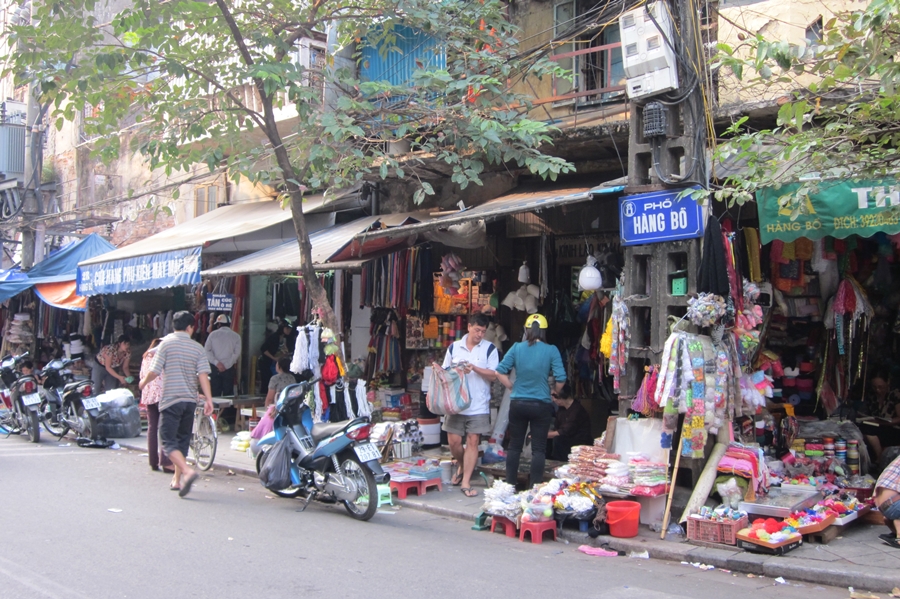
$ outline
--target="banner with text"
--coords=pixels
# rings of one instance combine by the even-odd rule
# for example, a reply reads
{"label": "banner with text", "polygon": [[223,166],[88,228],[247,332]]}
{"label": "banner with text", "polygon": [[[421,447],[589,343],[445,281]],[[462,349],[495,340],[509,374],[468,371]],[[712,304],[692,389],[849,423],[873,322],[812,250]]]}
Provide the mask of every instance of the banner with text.
{"label": "banner with text", "polygon": [[76,278],[78,295],[87,296],[122,293],[195,284],[200,282],[201,258],[201,247],[172,251],[78,267]]}
{"label": "banner with text", "polygon": [[791,241],[803,237],[814,240],[828,236],[843,238],[856,234],[865,237],[881,232],[892,234],[900,232],[900,185],[894,178],[881,180],[823,181],[818,183],[816,192],[801,198],[799,215],[792,221],[792,207],[788,201],[779,199],[797,190],[801,184],[790,184],[776,188],[767,188],[757,192],[761,238],[762,243],[768,243],[774,240]]}

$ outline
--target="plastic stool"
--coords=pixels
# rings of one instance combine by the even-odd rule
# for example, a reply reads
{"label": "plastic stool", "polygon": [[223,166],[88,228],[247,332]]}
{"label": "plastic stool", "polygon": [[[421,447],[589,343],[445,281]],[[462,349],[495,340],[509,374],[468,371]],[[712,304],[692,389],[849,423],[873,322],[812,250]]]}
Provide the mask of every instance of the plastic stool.
{"label": "plastic stool", "polygon": [[502,516],[492,516],[492,520],[490,530],[493,533],[498,525],[500,526],[507,537],[515,538],[517,535],[517,528],[514,521]]}
{"label": "plastic stool", "polygon": [[419,486],[418,495],[421,496],[425,494],[428,488],[437,487],[439,491],[442,491],[442,482],[440,478],[437,478],[421,481],[420,480]]}
{"label": "plastic stool", "polygon": [[546,522],[522,522],[519,539],[521,542],[525,542],[525,535],[527,531],[531,536],[531,542],[535,544],[541,544],[543,539],[543,534],[547,531],[552,531],[553,535],[553,540],[557,540],[557,529],[555,520],[551,520]]}
{"label": "plastic stool", "polygon": [[383,483],[382,485],[377,485],[378,501],[378,508],[385,504],[393,506],[391,486]]}
{"label": "plastic stool", "polygon": [[394,481],[390,481],[390,489],[398,491],[398,499],[405,499],[409,490],[416,490],[417,495],[421,495],[423,493],[420,485],[421,481],[404,481],[400,482]]}

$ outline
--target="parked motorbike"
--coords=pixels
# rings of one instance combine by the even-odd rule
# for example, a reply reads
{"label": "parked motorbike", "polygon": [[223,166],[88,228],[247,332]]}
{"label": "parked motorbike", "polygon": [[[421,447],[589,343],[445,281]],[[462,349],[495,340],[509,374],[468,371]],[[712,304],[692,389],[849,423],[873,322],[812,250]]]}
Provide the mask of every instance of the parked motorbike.
{"label": "parked motorbike", "polygon": [[286,387],[280,394],[276,404],[273,432],[260,439],[258,445],[261,450],[257,457],[257,473],[262,472],[270,456],[278,454],[272,450],[276,444],[283,441],[289,445],[291,485],[286,488],[269,488],[280,497],[300,497],[305,499],[304,510],[312,499],[342,502],[349,514],[356,519],[366,521],[374,515],[378,506],[377,484],[386,484],[390,478],[380,465],[381,454],[373,444],[368,442],[371,426],[367,418],[362,418],[334,423],[313,423],[311,412],[304,399],[314,382],[304,382]]}
{"label": "parked motorbike", "polygon": [[71,362],[56,359],[48,363],[41,372],[43,379],[42,399],[40,412],[45,426],[50,433],[60,438],[64,437],[71,429],[79,437],[93,437],[97,430],[96,423],[100,413],[100,403],[93,395],[93,389],[90,381],[73,381],[71,373],[67,369]]}
{"label": "parked motorbike", "polygon": [[38,392],[38,382],[33,374],[23,375],[17,371],[18,364],[30,354],[26,353],[16,356],[7,355],[0,362],[0,377],[5,387],[0,395],[9,412],[0,420],[0,424],[11,433],[20,433],[24,432],[31,442],[36,443],[40,441],[40,409],[41,397]]}

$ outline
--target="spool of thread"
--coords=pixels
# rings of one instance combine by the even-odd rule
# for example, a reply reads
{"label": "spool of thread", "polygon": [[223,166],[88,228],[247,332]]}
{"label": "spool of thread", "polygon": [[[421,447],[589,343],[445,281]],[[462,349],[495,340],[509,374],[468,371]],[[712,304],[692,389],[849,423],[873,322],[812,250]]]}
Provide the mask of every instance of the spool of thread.
{"label": "spool of thread", "polygon": [[823,437],[822,440],[823,444],[827,445],[829,444],[833,444],[834,442],[834,438],[830,437]]}
{"label": "spool of thread", "polygon": [[835,442],[835,450],[838,451],[846,451],[847,449],[847,444],[845,440],[841,439],[837,439]]}

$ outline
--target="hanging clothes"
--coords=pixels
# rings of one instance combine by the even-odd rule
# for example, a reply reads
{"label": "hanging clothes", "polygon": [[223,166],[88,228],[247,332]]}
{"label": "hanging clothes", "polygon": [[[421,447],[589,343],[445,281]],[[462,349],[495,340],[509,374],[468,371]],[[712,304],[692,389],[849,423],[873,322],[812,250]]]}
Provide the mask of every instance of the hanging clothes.
{"label": "hanging clothes", "polygon": [[721,227],[718,220],[710,214],[707,221],[706,230],[704,234],[702,257],[700,267],[700,278],[698,286],[698,292],[704,292],[727,297],[729,293],[729,282],[726,261],[726,256]]}

